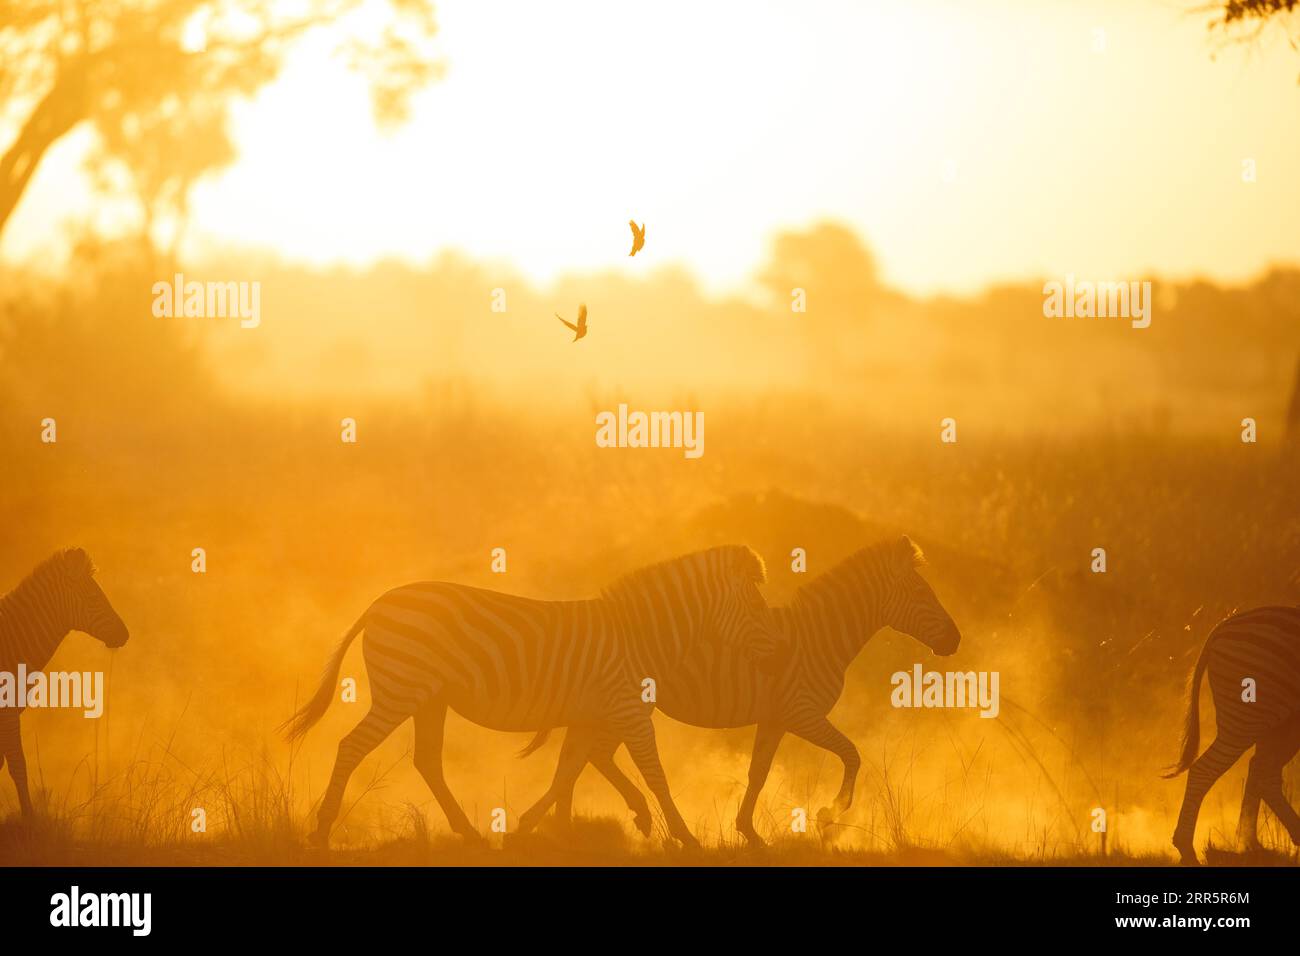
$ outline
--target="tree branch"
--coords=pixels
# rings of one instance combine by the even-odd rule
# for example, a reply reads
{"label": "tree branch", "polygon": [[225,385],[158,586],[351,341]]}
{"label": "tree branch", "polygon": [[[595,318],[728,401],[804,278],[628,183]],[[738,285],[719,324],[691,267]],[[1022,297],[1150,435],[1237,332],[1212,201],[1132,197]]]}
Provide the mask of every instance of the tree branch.
{"label": "tree branch", "polygon": [[84,61],[77,61],[61,72],[52,87],[27,120],[17,138],[0,160],[0,234],[11,215],[37,166],[48,148],[88,115],[86,68]]}

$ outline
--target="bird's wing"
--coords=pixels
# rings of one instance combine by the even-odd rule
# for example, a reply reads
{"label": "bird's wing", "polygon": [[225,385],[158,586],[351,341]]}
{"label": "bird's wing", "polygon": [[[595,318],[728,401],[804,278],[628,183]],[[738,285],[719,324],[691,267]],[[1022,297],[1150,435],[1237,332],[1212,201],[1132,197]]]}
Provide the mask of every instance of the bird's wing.
{"label": "bird's wing", "polygon": [[638,235],[639,231],[638,227],[634,220],[629,220],[629,225],[633,233],[634,237]]}
{"label": "bird's wing", "polygon": [[556,318],[560,321],[567,327],[571,330],[577,332],[579,327],[565,320],[556,313]]}
{"label": "bird's wing", "polygon": [[580,304],[578,315],[578,327],[585,326],[587,321],[587,308],[585,304]]}

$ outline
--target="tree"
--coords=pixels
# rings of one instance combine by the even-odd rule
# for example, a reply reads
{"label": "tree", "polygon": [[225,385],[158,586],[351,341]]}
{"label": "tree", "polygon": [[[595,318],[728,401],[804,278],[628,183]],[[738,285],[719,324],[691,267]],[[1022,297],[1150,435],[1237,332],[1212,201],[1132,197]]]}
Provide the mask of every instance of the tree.
{"label": "tree", "polygon": [[[1236,34],[1239,39],[1247,39],[1257,36],[1267,25],[1281,23],[1289,15],[1295,12],[1300,0],[1220,0],[1221,8],[1216,4],[1217,16],[1210,24],[1211,29],[1218,27],[1228,33]],[[1255,28],[1243,36],[1239,31],[1251,23]],[[1295,40],[1291,39],[1292,47],[1296,45]]]}
{"label": "tree", "polygon": [[862,356],[868,352],[867,337],[872,320],[901,299],[881,282],[874,254],[850,228],[834,222],[820,222],[802,231],[780,233],[773,243],[768,262],[758,276],[780,314],[791,314],[800,289],[805,296],[806,313],[790,316],[799,328],[813,375],[830,386],[843,378],[862,379]]}
{"label": "tree", "polygon": [[[1218,25],[1228,31],[1245,23],[1254,22],[1257,28],[1250,35],[1255,37],[1269,22],[1276,23],[1294,13],[1300,4],[1300,0],[1225,0],[1220,18],[1211,23],[1211,27]],[[1286,437],[1291,449],[1300,449],[1300,361],[1298,361],[1294,378],[1288,412]],[[1291,46],[1296,47],[1296,40],[1292,37]]]}
{"label": "tree", "polygon": [[759,278],[777,300],[787,308],[793,288],[817,288],[819,300],[839,313],[850,313],[860,316],[869,312],[883,293],[874,256],[850,228],[831,222],[821,222],[802,232],[784,232],[775,238],[768,264]]}
{"label": "tree", "polygon": [[1294,12],[1300,0],[1224,0],[1221,22],[1225,24],[1250,20],[1264,20],[1279,14]]}
{"label": "tree", "polygon": [[190,187],[198,177],[233,161],[235,153],[227,132],[228,108],[236,97],[247,97],[277,76],[289,48],[310,31],[335,26],[351,36],[346,46],[350,66],[369,81],[377,121],[386,125],[404,120],[410,94],[437,76],[439,68],[428,49],[437,28],[429,0],[306,0],[291,14],[273,0],[0,0],[0,128],[18,129],[0,159],[0,233],[4,229],[40,161],[53,144],[84,122],[93,125],[98,137],[90,165],[100,187],[106,187],[114,170],[126,174],[145,208],[146,224],[161,212],[181,213]]}

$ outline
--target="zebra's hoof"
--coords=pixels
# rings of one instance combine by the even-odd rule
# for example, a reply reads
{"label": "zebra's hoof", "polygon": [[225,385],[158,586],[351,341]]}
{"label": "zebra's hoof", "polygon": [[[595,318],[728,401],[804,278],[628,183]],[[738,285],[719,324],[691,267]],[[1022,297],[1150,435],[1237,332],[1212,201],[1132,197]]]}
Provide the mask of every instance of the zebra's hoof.
{"label": "zebra's hoof", "polygon": [[329,833],[318,829],[307,836],[308,845],[318,849],[328,849],[329,839]]}
{"label": "zebra's hoof", "polygon": [[816,817],[818,824],[824,827],[831,825],[835,822],[835,814],[832,808],[824,807],[818,810]]}
{"label": "zebra's hoof", "polygon": [[643,836],[647,837],[651,836],[653,828],[653,822],[648,812],[638,812],[634,814],[634,824],[636,828]]}
{"label": "zebra's hoof", "polygon": [[1180,865],[1187,866],[1199,866],[1199,861],[1193,847],[1189,845],[1184,845],[1174,844],[1180,855]]}
{"label": "zebra's hoof", "polygon": [[757,850],[765,849],[767,845],[766,841],[761,838],[756,832],[748,832],[742,831],[748,849]]}
{"label": "zebra's hoof", "polygon": [[697,852],[703,849],[698,839],[688,832],[686,832],[678,837],[683,849],[687,851]]}

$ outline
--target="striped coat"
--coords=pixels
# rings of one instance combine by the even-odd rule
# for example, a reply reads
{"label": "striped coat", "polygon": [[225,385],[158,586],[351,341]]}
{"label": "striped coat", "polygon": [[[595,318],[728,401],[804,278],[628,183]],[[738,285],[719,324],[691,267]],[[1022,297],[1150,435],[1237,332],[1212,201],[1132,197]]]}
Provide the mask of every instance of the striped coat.
{"label": "striped coat", "polygon": [[[1283,796],[1282,769],[1300,748],[1300,607],[1269,606],[1234,614],[1215,627],[1202,649],[1190,679],[1180,759],[1166,777],[1189,771],[1185,794],[1172,842],[1185,863],[1195,864],[1194,835],[1199,809],[1209,788],[1253,745],[1256,752],[1250,763],[1239,825],[1239,835],[1246,845],[1254,845],[1260,800],[1267,802],[1295,842],[1300,846],[1300,817]],[[1216,738],[1199,757],[1199,694],[1201,679],[1207,674],[1215,706]]]}
{"label": "striped coat", "polygon": [[364,629],[363,653],[373,696],[368,714],[340,743],[336,763],[319,811],[315,841],[326,843],[348,780],[359,761],[409,717],[415,718],[415,762],[455,831],[473,840],[478,834],[447,787],[441,757],[444,721],[448,707],[481,726],[506,731],[537,731],[570,724],[598,728],[626,744],[662,806],[671,833],[686,844],[696,842],[673,804],[655,744],[649,704],[642,700],[643,680],[673,666],[698,641],[714,635],[756,662],[774,658],[778,645],[757,586],[765,577],[760,558],[748,548],[727,545],[632,572],[591,601],[541,601],[453,584],[423,582],[392,590],[374,602],[350,630],[330,660],[315,696],[289,722],[289,738],[301,736],[327,710],[343,656],[351,640]]}
{"label": "striped coat", "polygon": [[[789,655],[776,675],[764,674],[726,647],[700,646],[660,680],[659,705],[666,715],[693,726],[727,728],[757,725],[747,789],[735,824],[752,844],[763,843],[753,826],[753,812],[781,739],[789,732],[839,756],[845,770],[834,807],[821,810],[818,817],[825,823],[851,806],[860,759],[854,744],[827,718],[843,690],[846,670],[874,632],[887,625],[915,637],[943,656],[955,652],[961,638],[957,627],[917,569],[924,562],[920,550],[907,537],[865,548],[800,588],[790,606],[771,609],[772,620],[787,639]],[[650,819],[645,799],[612,760],[617,742],[581,739],[582,730],[569,730],[560,762],[570,761],[574,751],[590,747],[590,760],[627,800],[643,833]],[[569,818],[576,774],[556,797],[558,815]],[[549,806],[539,804],[527,811],[531,819],[543,815]]]}
{"label": "striped coat", "polygon": [[[14,589],[0,598],[0,672],[16,674],[21,663],[30,673],[44,668],[68,631],[77,630],[90,634],[112,648],[121,647],[128,639],[128,630],[93,577],[95,570],[85,550],[65,548],[41,563]],[[21,811],[25,817],[33,814],[20,731],[21,707],[0,707],[0,765],[7,763],[18,794]]]}

